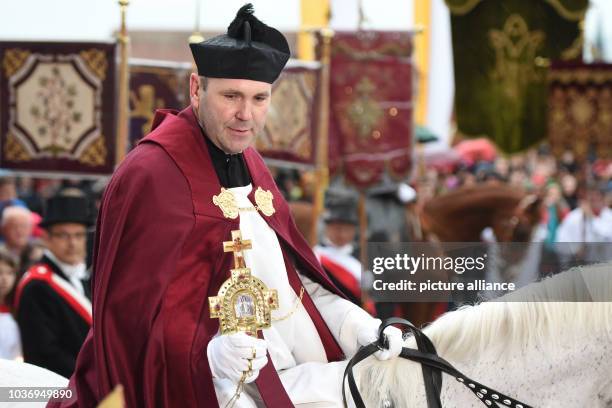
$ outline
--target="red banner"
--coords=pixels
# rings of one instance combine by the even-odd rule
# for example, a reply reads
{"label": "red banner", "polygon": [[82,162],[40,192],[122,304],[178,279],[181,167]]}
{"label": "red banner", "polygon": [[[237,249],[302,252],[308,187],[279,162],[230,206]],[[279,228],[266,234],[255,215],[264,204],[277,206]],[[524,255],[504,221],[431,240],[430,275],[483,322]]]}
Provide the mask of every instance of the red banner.
{"label": "red banner", "polygon": [[612,158],[612,64],[554,63],[550,70],[548,78],[549,85],[548,102],[548,137],[552,150],[557,156],[561,156],[566,150],[573,151],[576,157],[583,159],[588,156],[600,158]]}
{"label": "red banner", "polygon": [[343,173],[347,182],[360,189],[372,187],[382,181],[384,172],[396,180],[404,180],[409,176],[412,165],[412,139],[413,129],[412,92],[412,67],[411,58],[413,45],[411,32],[390,32],[360,31],[356,32],[337,32],[332,40],[330,84],[330,110],[329,155],[330,175]]}

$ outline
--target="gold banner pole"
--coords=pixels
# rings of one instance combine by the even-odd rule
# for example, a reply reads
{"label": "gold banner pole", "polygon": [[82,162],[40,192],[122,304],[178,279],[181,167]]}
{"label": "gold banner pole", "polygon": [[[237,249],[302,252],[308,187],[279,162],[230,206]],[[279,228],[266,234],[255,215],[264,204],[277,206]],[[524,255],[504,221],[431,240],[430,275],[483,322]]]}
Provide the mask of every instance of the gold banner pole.
{"label": "gold banner pole", "polygon": [[368,224],[367,217],[366,196],[365,192],[361,191],[359,197],[358,211],[359,219],[359,235],[360,257],[360,261],[365,270],[368,261],[367,256],[367,238]]}
{"label": "gold banner pole", "polygon": [[315,60],[315,49],[314,44],[313,31],[321,27],[326,27],[329,25],[330,11],[330,0],[301,0],[301,26],[298,33],[297,43],[298,57],[301,60],[306,60],[311,61]]}
{"label": "gold banner pole", "polygon": [[196,8],[195,13],[195,18],[194,29],[193,33],[189,36],[189,43],[199,43],[205,40],[200,30],[200,26],[201,0],[195,0],[195,4]]}
{"label": "gold banner pole", "polygon": [[120,56],[118,108],[119,110],[118,115],[116,153],[116,165],[119,165],[125,156],[127,148],[129,121],[129,80],[128,57],[129,38],[126,26],[126,16],[127,8],[129,4],[129,0],[118,0],[121,16],[121,24],[118,36],[119,48]]}
{"label": "gold banner pole", "polygon": [[319,217],[323,210],[324,204],[324,193],[329,183],[328,152],[329,114],[330,104],[329,99],[330,77],[331,47],[331,43],[334,33],[331,29],[325,28],[320,30],[321,45],[321,74],[319,82],[319,117],[317,133],[318,140],[316,156],[315,189],[313,204],[312,223],[311,235],[309,239],[312,247],[317,243],[318,233],[317,229]]}

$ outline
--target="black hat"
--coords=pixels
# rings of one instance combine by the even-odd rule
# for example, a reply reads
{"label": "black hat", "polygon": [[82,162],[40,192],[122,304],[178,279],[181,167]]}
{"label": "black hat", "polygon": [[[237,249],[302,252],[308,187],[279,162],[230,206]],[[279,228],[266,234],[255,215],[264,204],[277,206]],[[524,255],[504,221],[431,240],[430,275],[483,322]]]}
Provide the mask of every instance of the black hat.
{"label": "black hat", "polygon": [[338,222],[347,223],[357,225],[358,223],[357,210],[357,198],[348,191],[335,189],[336,190],[327,190],[325,196],[325,211],[323,215],[323,219],[325,223]]}
{"label": "black hat", "polygon": [[189,44],[200,76],[215,78],[222,78],[245,79],[271,83],[277,79],[290,56],[290,50],[286,38],[277,30],[268,26],[256,18],[253,14],[254,10],[252,4],[245,4],[238,12],[234,20],[229,26],[226,34],[217,36],[199,43]]}
{"label": "black hat", "polygon": [[88,199],[84,196],[68,195],[61,194],[53,197],[47,200],[46,205],[45,214],[43,219],[39,225],[43,228],[47,228],[55,224],[62,223],[73,223],[82,224],[90,227],[93,223],[90,216]]}

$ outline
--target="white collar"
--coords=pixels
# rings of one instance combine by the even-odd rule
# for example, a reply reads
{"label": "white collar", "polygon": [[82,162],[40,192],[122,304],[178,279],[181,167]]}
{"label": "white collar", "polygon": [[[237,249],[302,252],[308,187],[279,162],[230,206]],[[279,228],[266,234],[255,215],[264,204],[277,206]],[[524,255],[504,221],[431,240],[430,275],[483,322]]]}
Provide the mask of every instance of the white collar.
{"label": "white collar", "polygon": [[69,280],[77,279],[82,280],[87,278],[87,271],[85,262],[82,262],[75,265],[72,265],[61,262],[52,252],[47,249],[44,249],[44,255],[48,258],[54,263],[65,273]]}
{"label": "white collar", "polygon": [[328,237],[324,236],[322,240],[323,244],[328,247],[332,248],[338,252],[344,255],[352,255],[353,251],[354,251],[354,247],[352,243],[349,243],[342,246],[338,246],[331,242]]}

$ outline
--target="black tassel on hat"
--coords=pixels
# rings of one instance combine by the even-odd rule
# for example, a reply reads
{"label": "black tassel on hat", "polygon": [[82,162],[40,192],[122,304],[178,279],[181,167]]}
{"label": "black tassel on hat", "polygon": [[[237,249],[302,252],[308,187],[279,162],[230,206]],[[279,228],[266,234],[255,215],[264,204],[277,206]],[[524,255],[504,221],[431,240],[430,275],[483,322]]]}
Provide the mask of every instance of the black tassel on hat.
{"label": "black tassel on hat", "polygon": [[255,17],[253,5],[249,3],[240,8],[235,18],[228,27],[226,34],[215,37],[197,44],[189,44],[200,76],[219,78],[247,79],[271,83],[277,79],[290,56],[289,46],[284,36],[277,30],[268,26]]}
{"label": "black tassel on hat", "polygon": [[265,30],[269,27],[262,22],[256,17],[254,15],[254,9],[252,4],[248,3],[239,9],[234,20],[232,22],[227,29],[227,36],[237,39],[242,39],[248,42],[246,37],[256,41],[265,35]]}

